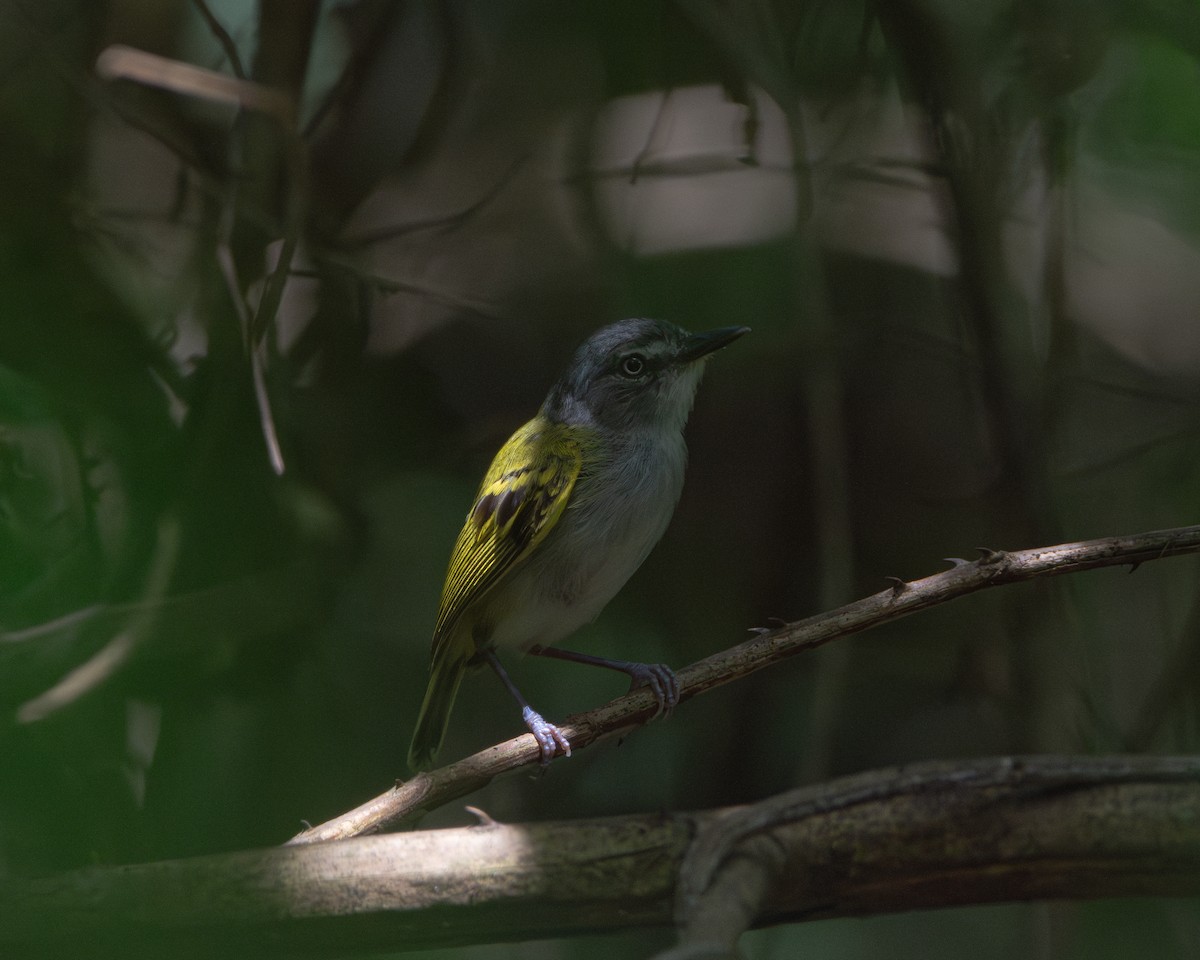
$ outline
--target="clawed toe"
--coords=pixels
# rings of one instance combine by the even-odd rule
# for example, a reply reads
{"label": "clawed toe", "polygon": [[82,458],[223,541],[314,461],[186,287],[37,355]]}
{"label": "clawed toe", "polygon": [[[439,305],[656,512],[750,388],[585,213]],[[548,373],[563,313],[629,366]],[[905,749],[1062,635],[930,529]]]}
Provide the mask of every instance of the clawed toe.
{"label": "clawed toe", "polygon": [[571,757],[571,746],[568,739],[557,726],[550,723],[530,707],[526,706],[523,710],[523,720],[537,741],[540,749],[540,764],[545,767],[560,752],[566,757]]}
{"label": "clawed toe", "polygon": [[647,685],[655,698],[658,706],[655,716],[669,717],[674,708],[679,702],[679,685],[675,674],[666,664],[637,664],[630,670],[631,690]]}

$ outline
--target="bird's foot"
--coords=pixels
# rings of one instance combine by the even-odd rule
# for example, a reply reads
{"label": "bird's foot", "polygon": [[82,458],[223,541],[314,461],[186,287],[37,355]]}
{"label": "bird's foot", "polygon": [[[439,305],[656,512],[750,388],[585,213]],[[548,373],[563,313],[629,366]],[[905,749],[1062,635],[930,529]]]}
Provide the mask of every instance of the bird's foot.
{"label": "bird's foot", "polygon": [[665,664],[653,664],[629,663],[626,670],[631,678],[630,691],[642,686],[648,687],[656,699],[658,706],[655,717],[662,716],[666,719],[678,704],[680,695],[678,680],[673,670]]}
{"label": "bird's foot", "polygon": [[556,755],[560,750],[565,757],[571,757],[571,747],[569,741],[559,728],[547,721],[531,707],[525,706],[522,713],[523,721],[538,742],[541,754],[539,763],[545,767]]}

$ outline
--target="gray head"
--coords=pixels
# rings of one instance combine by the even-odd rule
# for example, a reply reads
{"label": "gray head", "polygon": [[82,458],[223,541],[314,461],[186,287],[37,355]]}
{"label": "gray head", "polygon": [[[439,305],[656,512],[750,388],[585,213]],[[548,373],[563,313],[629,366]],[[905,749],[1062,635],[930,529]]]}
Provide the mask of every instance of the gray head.
{"label": "gray head", "polygon": [[749,331],[749,327],[728,327],[694,335],[671,323],[642,318],[621,321],[598,330],[579,348],[562,378],[552,388],[541,410],[552,421],[572,423],[593,423],[604,428],[622,430],[652,429],[681,430],[691,409],[707,356]]}

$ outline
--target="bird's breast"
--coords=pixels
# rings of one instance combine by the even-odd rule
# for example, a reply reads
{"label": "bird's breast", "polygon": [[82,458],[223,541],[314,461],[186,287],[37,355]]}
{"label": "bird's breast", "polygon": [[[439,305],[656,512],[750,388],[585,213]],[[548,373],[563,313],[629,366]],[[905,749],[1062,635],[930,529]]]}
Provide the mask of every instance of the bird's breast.
{"label": "bird's breast", "polygon": [[664,438],[632,438],[613,445],[585,463],[568,506],[555,527],[524,566],[500,589],[500,600],[509,612],[497,625],[494,641],[500,646],[551,645],[595,618],[638,568],[665,531],[680,495],[687,453],[680,435]]}

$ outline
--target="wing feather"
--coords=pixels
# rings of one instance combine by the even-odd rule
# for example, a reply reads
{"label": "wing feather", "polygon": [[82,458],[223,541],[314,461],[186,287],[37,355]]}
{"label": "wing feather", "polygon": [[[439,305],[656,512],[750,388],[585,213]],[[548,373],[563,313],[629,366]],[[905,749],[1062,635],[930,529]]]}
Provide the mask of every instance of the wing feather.
{"label": "wing feather", "polygon": [[565,509],[582,467],[581,444],[574,430],[536,418],[519,429],[500,450],[486,474],[453,549],[443,591],[433,642],[434,661],[439,660],[463,612],[517,568],[552,529]]}

